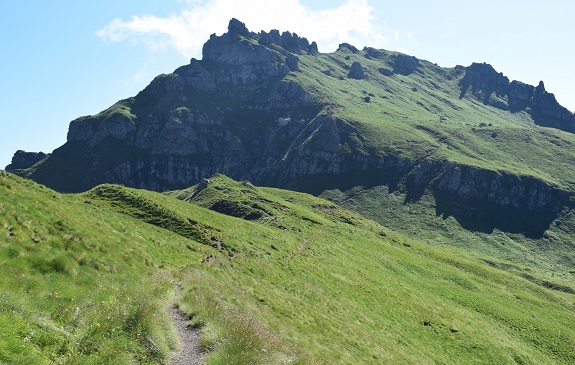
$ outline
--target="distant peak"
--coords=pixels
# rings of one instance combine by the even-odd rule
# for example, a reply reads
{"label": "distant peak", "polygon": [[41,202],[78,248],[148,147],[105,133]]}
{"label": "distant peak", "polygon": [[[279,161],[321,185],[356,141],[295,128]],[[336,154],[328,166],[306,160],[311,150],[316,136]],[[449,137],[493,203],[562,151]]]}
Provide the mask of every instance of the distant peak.
{"label": "distant peak", "polygon": [[[278,30],[273,29],[268,33],[262,30],[260,33],[251,32],[244,23],[233,17],[229,22],[228,31],[220,36],[212,34],[209,39],[204,45],[202,51],[203,57],[202,61],[216,61],[233,64],[241,64],[252,61],[259,63],[274,63],[277,52],[288,58],[286,63],[291,71],[299,70],[293,56],[287,56],[287,53],[300,54],[308,54],[313,55],[318,54],[318,47],[316,42],[309,42],[305,37],[301,37],[297,34],[286,31],[280,34]],[[259,44],[259,48],[254,46],[254,40]],[[259,50],[254,52],[255,48]]]}
{"label": "distant peak", "polygon": [[344,49],[347,49],[353,53],[358,53],[359,51],[356,47],[348,43],[342,43],[340,44],[339,45],[337,51],[340,51]]}
{"label": "distant peak", "polygon": [[6,166],[5,170],[9,172],[13,172],[15,170],[22,169],[26,169],[31,167],[37,163],[41,161],[50,155],[42,152],[27,152],[23,150],[19,150],[15,152],[10,165]]}
{"label": "distant peak", "polygon": [[545,89],[544,82],[542,81],[540,81],[536,89],[541,91],[545,91]]}
{"label": "distant peak", "polygon": [[228,28],[228,33],[231,35],[240,35],[246,37],[250,36],[250,33],[248,29],[244,23],[235,18],[232,18],[229,23]]}

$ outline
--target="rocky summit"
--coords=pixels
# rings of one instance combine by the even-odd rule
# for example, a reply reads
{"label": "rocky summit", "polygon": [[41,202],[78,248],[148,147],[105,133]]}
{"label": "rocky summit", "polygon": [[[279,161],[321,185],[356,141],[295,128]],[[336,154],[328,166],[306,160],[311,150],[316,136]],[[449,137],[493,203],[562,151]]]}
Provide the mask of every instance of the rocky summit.
{"label": "rocky summit", "polygon": [[417,200],[424,194],[432,194],[437,202],[438,214],[463,215],[478,219],[505,216],[517,217],[520,229],[531,227],[534,216],[543,231],[566,206],[571,208],[575,183],[571,168],[575,160],[574,144],[575,116],[558,104],[554,96],[546,91],[542,82],[536,87],[510,80],[485,62],[447,68],[404,54],[366,47],[362,50],[344,42],[334,53],[320,53],[315,42],[290,32],[252,32],[240,21],[232,19],[225,35],[213,34],[203,47],[203,57],[155,79],[136,96],[120,101],[97,115],[81,117],[71,122],[66,143],[45,158],[10,165],[7,169],[63,192],[81,192],[104,182],[159,191],[185,188],[217,173],[263,185],[294,189],[317,194],[330,189],[346,190],[355,187],[388,186],[390,190],[406,193],[410,200]]}
{"label": "rocky summit", "polygon": [[[568,110],[560,105],[552,94],[546,91],[542,81],[535,87],[515,80],[510,82],[508,78],[501,73],[498,73],[491,65],[484,63],[482,64],[474,63],[467,68],[464,78],[460,80],[461,90],[461,97],[464,97],[469,87],[471,87],[473,93],[481,95],[483,102],[513,112],[528,110],[535,123],[545,126],[557,128],[568,132],[575,133],[575,116]],[[506,96],[508,104],[490,100],[493,93],[499,96]]]}

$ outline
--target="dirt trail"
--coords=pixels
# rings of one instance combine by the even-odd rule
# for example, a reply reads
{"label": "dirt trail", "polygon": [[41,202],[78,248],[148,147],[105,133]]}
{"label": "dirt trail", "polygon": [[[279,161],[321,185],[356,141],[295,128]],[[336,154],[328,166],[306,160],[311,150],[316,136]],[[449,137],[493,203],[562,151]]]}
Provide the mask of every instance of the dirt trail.
{"label": "dirt trail", "polygon": [[174,305],[172,305],[167,309],[177,330],[180,346],[173,354],[173,358],[169,362],[170,365],[198,365],[202,364],[201,359],[202,361],[203,354],[199,346],[200,330],[196,328],[187,327],[188,318],[180,312],[178,308]]}

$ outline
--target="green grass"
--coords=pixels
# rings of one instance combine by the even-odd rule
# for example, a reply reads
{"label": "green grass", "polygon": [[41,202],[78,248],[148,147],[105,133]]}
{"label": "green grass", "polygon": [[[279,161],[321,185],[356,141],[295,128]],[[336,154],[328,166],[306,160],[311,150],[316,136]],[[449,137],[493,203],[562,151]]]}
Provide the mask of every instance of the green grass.
{"label": "green grass", "polygon": [[[507,171],[513,174],[532,176],[570,191],[574,191],[575,181],[569,170],[575,160],[572,146],[575,141],[575,135],[558,130],[535,126],[527,112],[512,113],[485,105],[469,93],[465,98],[459,99],[460,91],[458,83],[465,71],[461,68],[441,68],[429,62],[420,60],[418,71],[406,76],[399,74],[385,76],[379,72],[379,68],[393,69],[395,52],[381,51],[379,58],[365,58],[365,51],[354,54],[344,48],[338,52],[313,56],[300,56],[301,73],[292,73],[288,78],[303,85],[324,108],[323,113],[330,114],[350,123],[356,128],[363,144],[361,149],[373,156],[397,156],[415,160],[423,158],[445,159],[461,164],[497,171]],[[366,71],[367,77],[362,80],[347,79],[346,75],[353,60],[360,62]],[[370,102],[366,103],[362,98],[371,94]],[[326,69],[332,71],[330,76],[323,74]]]}
{"label": "green grass", "polygon": [[[223,307],[234,303],[269,325],[273,331],[308,351],[310,356],[319,363],[506,363],[523,361],[527,363],[568,362],[569,346],[567,342],[561,351],[566,360],[555,359],[547,345],[563,342],[557,338],[549,341],[541,339],[557,329],[563,336],[569,326],[567,321],[557,327],[548,326],[554,315],[565,312],[572,314],[572,294],[548,290],[517,275],[497,269],[481,260],[471,260],[409,240],[324,201],[308,196],[279,190],[258,188],[258,199],[278,204],[269,212],[282,223],[282,236],[275,239],[271,249],[268,237],[260,237],[253,228],[258,222],[235,219],[233,239],[245,239],[249,244],[250,252],[229,257],[219,255],[211,263],[213,282],[207,285]],[[199,204],[209,205],[216,196],[231,196],[234,202],[254,197],[254,190],[216,176],[208,188],[195,195]],[[300,238],[290,241],[290,231]],[[265,216],[259,224],[269,222]],[[193,292],[205,292],[205,288]]]}
{"label": "green grass", "polygon": [[388,188],[382,186],[366,189],[357,187],[346,192],[335,190],[324,192],[322,197],[338,203],[407,236],[430,245],[443,247],[454,252],[486,261],[499,263],[496,266],[526,277],[536,276],[538,282],[552,281],[558,285],[573,285],[575,278],[573,248],[573,236],[575,232],[575,216],[571,210],[565,209],[551,224],[541,237],[527,237],[521,233],[514,233],[496,228],[486,231],[465,228],[455,217],[439,215],[435,199],[430,191],[426,192],[419,201],[406,202],[406,194],[399,191],[390,192]]}
{"label": "green grass", "polygon": [[36,184],[2,172],[0,178],[0,262],[4,270],[0,282],[0,363],[17,364],[60,363],[65,364],[134,363],[147,364],[165,363],[176,343],[163,309],[173,292],[173,286],[169,278],[160,271],[159,266],[172,267],[200,259],[203,246],[110,210],[98,207],[82,197],[62,195]]}
{"label": "green grass", "polygon": [[[5,269],[0,288],[1,363],[165,363],[177,342],[163,308],[173,299],[176,282],[182,289],[177,303],[191,318],[190,324],[202,329],[201,345],[208,351],[205,360],[208,364],[252,363],[257,364],[320,364],[425,363],[465,364],[482,363],[569,364],[573,362],[575,298],[571,284],[554,282],[506,263],[469,256],[414,241],[327,201],[304,194],[269,188],[251,187],[217,174],[203,191],[197,187],[165,194],[105,185],[80,195],[61,195],[32,182],[2,173],[0,180],[0,215],[5,235],[0,244],[0,259]],[[227,201],[226,215],[209,209],[221,209],[220,201]]]}

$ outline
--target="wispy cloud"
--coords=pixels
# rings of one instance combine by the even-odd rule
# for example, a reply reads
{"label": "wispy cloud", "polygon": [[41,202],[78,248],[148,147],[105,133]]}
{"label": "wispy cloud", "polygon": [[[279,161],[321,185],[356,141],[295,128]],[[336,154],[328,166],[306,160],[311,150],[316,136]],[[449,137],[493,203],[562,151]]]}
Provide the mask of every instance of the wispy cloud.
{"label": "wispy cloud", "polygon": [[115,19],[97,32],[98,36],[110,42],[131,41],[141,43],[153,50],[172,48],[187,57],[200,57],[201,47],[212,32],[220,34],[226,31],[228,20],[234,17],[244,22],[251,31],[277,29],[281,31],[290,30],[317,42],[321,51],[334,51],[340,42],[347,42],[359,47],[367,45],[382,48],[388,45],[388,39],[374,18],[374,9],[367,0],[350,0],[332,9],[312,10],[301,4],[299,0],[244,0],[240,2],[236,0],[179,0],[183,8],[179,13],[166,17],[148,16],[134,16],[129,20]]}

